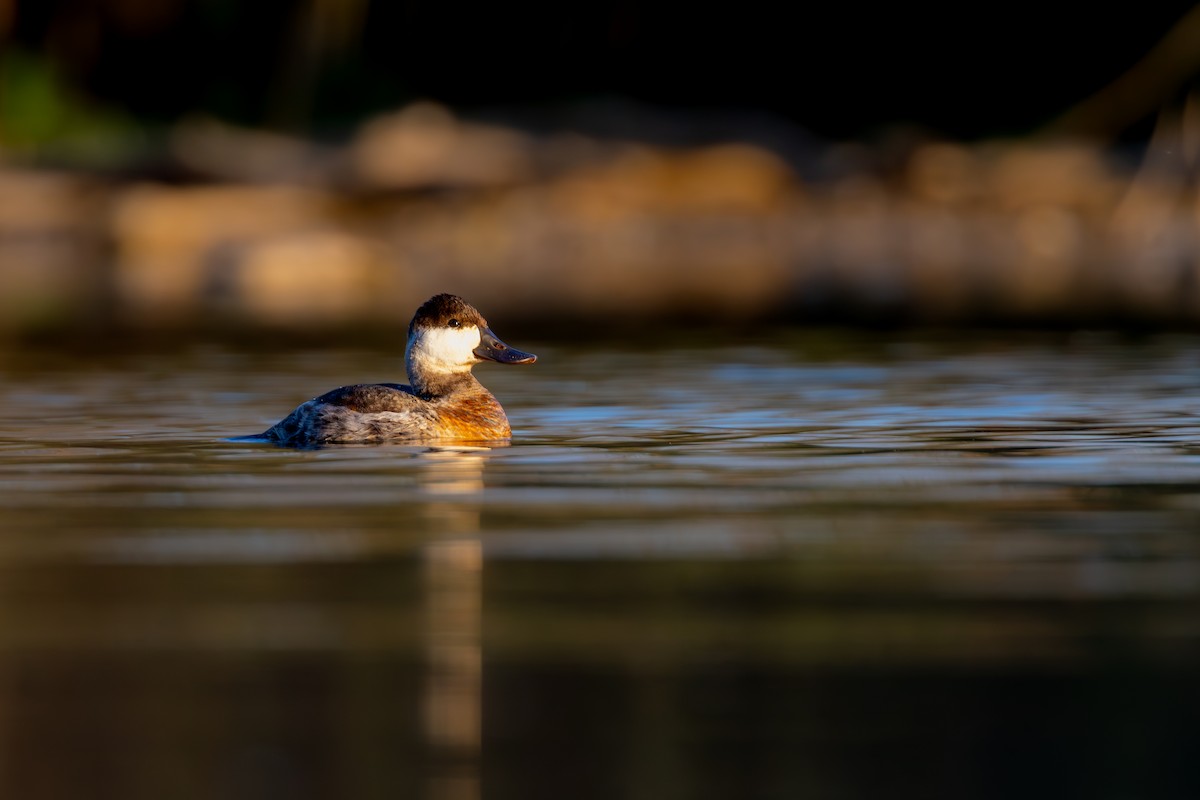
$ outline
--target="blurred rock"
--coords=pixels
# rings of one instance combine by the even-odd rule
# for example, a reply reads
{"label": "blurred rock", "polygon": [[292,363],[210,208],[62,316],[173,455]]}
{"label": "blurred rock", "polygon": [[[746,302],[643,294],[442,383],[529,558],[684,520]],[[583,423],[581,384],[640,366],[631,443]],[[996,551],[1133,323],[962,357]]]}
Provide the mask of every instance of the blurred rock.
{"label": "blurred rock", "polygon": [[377,189],[478,188],[511,184],[529,178],[532,173],[532,140],[514,130],[460,121],[445,108],[431,103],[421,103],[368,123],[350,146],[350,163],[354,177],[364,186]]}
{"label": "blurred rock", "polygon": [[787,281],[788,252],[783,243],[783,215],[791,214],[799,189],[785,164],[765,152],[746,146],[726,146],[674,153],[637,148],[605,163],[587,166],[541,183],[481,196],[400,205],[379,230],[412,271],[416,284],[431,292],[443,287],[489,297],[489,306],[503,310],[507,303],[541,307],[559,317],[575,314],[638,315],[665,308],[675,313],[697,310],[742,316],[773,307]]}
{"label": "blurred rock", "polygon": [[100,318],[135,327],[211,325],[309,328],[404,325],[414,304],[440,290],[486,299],[490,312],[536,320],[593,318],[832,319],[1102,323],[1136,320],[1176,324],[1200,319],[1200,169],[1174,128],[1164,124],[1140,170],[1098,147],[1062,142],[996,142],[972,145],[907,138],[878,154],[861,145],[831,147],[805,181],[775,152],[746,143],[667,148],[565,133],[543,136],[462,121],[438,107],[424,103],[368,123],[344,150],[331,150],[271,135],[191,122],[172,141],[186,172],[211,176],[202,185],[106,184],[56,172],[0,170],[0,324],[14,330]]}
{"label": "blurred rock", "polygon": [[1126,183],[1097,148],[1078,144],[1030,145],[1008,144],[984,148],[983,157],[987,166],[986,195],[993,204],[1004,210],[1017,210],[1034,206],[1052,206],[1092,213],[1109,213]]}
{"label": "blurred rock", "polygon": [[281,183],[316,186],[329,182],[339,167],[339,154],[310,142],[276,133],[240,128],[209,119],[190,119],[177,126],[170,136],[170,150],[181,166],[191,173],[210,181],[249,183]]}
{"label": "blurred rock", "polygon": [[979,202],[987,196],[986,183],[986,168],[977,154],[965,145],[952,143],[932,143],[916,149],[908,163],[907,180],[913,199],[945,207],[960,208]]}
{"label": "blurred rock", "polygon": [[221,254],[225,263],[209,271],[219,279],[224,298],[214,298],[224,316],[235,320],[252,319],[273,327],[297,328],[338,325],[354,319],[368,324],[393,323],[405,312],[426,298],[406,292],[407,284],[403,273],[378,244],[335,229],[297,231],[260,238],[236,246]]}
{"label": "blurred rock", "polygon": [[196,321],[203,311],[207,291],[213,282],[211,273],[212,255],[218,251],[268,237],[326,227],[333,213],[333,199],[325,193],[294,187],[251,187],[247,186],[173,187],[157,185],[136,185],[120,191],[114,207],[112,230],[116,253],[115,288],[128,322],[135,324],[185,324]]}
{"label": "blurred rock", "polygon": [[95,321],[104,313],[109,295],[109,279],[103,259],[107,233],[103,222],[105,195],[100,186],[84,177],[65,173],[16,170],[0,171],[0,330],[21,330],[72,326]]}
{"label": "blurred rock", "polygon": [[766,151],[749,145],[734,144],[679,151],[664,151],[645,147],[633,148],[608,162],[583,166],[551,182],[555,205],[565,212],[593,218],[634,215],[707,213],[726,214],[748,214],[771,213],[799,193],[797,178],[781,159]]}

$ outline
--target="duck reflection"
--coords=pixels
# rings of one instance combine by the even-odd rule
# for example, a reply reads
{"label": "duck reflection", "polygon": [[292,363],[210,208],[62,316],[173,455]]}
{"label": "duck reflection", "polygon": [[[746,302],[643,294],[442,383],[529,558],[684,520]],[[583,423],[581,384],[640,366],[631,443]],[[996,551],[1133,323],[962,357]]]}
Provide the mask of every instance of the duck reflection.
{"label": "duck reflection", "polygon": [[422,454],[421,489],[430,498],[422,507],[433,529],[444,533],[423,546],[420,558],[423,584],[424,616],[423,644],[427,671],[422,700],[423,730],[432,754],[426,795],[434,800],[472,800],[480,796],[479,770],[482,718],[482,547],[479,539],[484,459],[478,450],[437,449]]}

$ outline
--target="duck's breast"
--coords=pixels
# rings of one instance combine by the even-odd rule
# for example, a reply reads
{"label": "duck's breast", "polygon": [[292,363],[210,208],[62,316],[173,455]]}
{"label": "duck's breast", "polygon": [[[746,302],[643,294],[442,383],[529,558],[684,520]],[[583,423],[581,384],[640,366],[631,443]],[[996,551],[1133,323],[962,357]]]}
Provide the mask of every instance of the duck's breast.
{"label": "duck's breast", "polygon": [[461,396],[457,396],[444,402],[435,402],[439,434],[442,438],[472,440],[497,440],[511,438],[511,429],[504,410],[490,393],[482,392]]}

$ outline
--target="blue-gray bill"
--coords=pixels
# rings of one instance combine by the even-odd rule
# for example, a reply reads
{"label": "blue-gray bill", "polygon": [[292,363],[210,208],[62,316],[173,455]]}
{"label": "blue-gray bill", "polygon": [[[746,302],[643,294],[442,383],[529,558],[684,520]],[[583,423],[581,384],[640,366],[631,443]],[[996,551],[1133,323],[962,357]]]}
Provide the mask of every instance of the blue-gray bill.
{"label": "blue-gray bill", "polygon": [[536,355],[511,348],[503,342],[488,328],[481,328],[481,342],[474,350],[475,355],[483,359],[505,364],[520,364],[533,363],[538,359]]}

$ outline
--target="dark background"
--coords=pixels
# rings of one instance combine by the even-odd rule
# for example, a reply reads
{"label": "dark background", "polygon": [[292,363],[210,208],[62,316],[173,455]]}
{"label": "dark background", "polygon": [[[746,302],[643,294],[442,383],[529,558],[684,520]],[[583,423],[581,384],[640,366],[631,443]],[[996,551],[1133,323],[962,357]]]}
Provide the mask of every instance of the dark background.
{"label": "dark background", "polygon": [[[534,4],[343,0],[244,2],[225,0],[9,0],[0,42],[52,64],[65,85],[82,97],[149,123],[167,123],[197,111],[240,124],[334,136],[372,113],[418,99],[435,99],[466,113],[503,111],[580,127],[601,123],[579,109],[597,99],[621,98],[659,109],[743,114],[763,112],[828,139],[868,138],[901,124],[943,136],[966,139],[1030,133],[1118,78],[1147,54],[1193,6],[1185,1],[1122,7],[1027,2],[972,4],[949,10],[939,5],[741,2],[705,5],[677,2],[539,3]],[[1196,79],[1165,74],[1130,121],[1086,133],[1127,141],[1146,135],[1156,110],[1182,96]]]}

